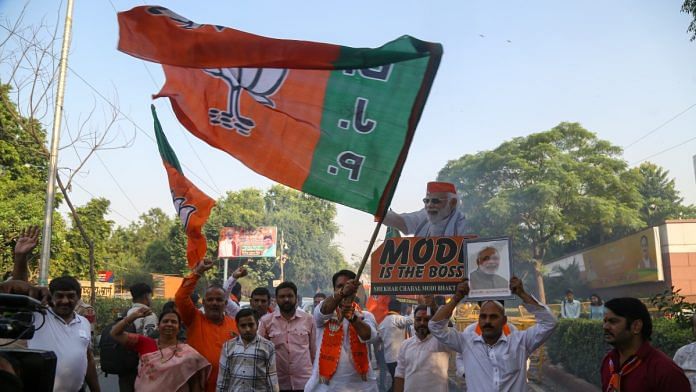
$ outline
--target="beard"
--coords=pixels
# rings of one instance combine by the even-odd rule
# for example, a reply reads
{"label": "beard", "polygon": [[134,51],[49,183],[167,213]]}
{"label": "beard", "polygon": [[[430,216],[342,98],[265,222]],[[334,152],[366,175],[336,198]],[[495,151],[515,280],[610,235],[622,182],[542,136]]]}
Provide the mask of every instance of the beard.
{"label": "beard", "polygon": [[491,275],[493,275],[497,273],[499,265],[486,265],[482,264],[481,266],[480,264],[480,270],[486,274]]}
{"label": "beard", "polygon": [[448,207],[444,207],[436,212],[434,214],[428,211],[427,216],[428,220],[430,224],[436,224],[441,222],[447,218],[451,213],[452,212],[452,208]]}
{"label": "beard", "polygon": [[287,303],[279,304],[278,305],[281,311],[286,312],[290,312],[295,309],[296,305],[295,303],[285,302]]}

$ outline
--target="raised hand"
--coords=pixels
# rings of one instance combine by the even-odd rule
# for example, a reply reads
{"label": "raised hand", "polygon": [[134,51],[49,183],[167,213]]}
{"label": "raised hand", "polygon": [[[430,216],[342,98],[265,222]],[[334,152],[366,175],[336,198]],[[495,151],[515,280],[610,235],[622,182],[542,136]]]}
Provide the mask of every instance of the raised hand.
{"label": "raised hand", "polygon": [[235,270],[232,274],[232,275],[235,279],[239,279],[244,277],[248,275],[248,271],[247,270],[244,266],[241,266]]}
{"label": "raised hand", "polygon": [[30,226],[22,231],[17,239],[14,251],[15,255],[25,255],[31,252],[36,246],[38,241],[39,231],[39,226]]}
{"label": "raised hand", "polygon": [[457,285],[454,295],[456,302],[460,301],[469,294],[470,290],[469,284],[469,280],[470,279],[466,278],[464,280]]}
{"label": "raised hand", "polygon": [[515,276],[513,276],[510,280],[510,286],[509,286],[512,293],[516,295],[521,297],[525,292],[523,285],[522,280]]}
{"label": "raised hand", "polygon": [[194,266],[193,272],[199,275],[201,275],[205,272],[213,268],[215,264],[213,260],[208,259],[200,261],[195,267]]}
{"label": "raised hand", "polygon": [[342,297],[349,297],[355,295],[360,285],[360,282],[359,282],[355,280],[348,280],[342,288],[341,291]]}
{"label": "raised hand", "polygon": [[140,318],[145,317],[151,314],[152,314],[152,312],[150,308],[145,306],[144,307],[140,307],[137,309],[127,317],[132,321],[133,321]]}

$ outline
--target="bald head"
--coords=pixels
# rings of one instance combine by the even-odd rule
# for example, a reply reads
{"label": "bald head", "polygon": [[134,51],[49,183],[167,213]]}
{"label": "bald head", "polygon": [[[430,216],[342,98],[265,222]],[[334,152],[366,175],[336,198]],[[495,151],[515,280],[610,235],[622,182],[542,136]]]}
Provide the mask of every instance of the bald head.
{"label": "bald head", "polygon": [[484,308],[486,312],[497,312],[502,316],[506,315],[505,314],[505,308],[501,302],[493,300],[487,300],[482,303],[480,309],[483,313]]}

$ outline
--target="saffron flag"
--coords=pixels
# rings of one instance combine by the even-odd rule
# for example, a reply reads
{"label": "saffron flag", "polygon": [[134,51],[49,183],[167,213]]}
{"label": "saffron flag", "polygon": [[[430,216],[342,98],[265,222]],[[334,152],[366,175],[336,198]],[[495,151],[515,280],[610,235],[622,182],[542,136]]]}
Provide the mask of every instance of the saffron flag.
{"label": "saffron flag", "polygon": [[192,133],[212,146],[227,152],[258,173],[298,190],[382,217],[390,202],[442,55],[442,45],[404,36],[375,49],[355,48],[323,43],[268,38],[220,26],[197,24],[163,7],[141,6],[119,14],[119,50],[138,58],[162,64],[166,78],[165,85],[155,97],[168,97],[179,121]]}
{"label": "saffron flag", "polygon": [[165,135],[158,119],[154,105],[151,108],[154,121],[154,128],[159,151],[167,173],[171,194],[176,212],[181,220],[187,235],[187,257],[188,265],[191,269],[200,261],[204,259],[207,249],[206,239],[201,230],[207,220],[214,205],[214,200],[201,191],[185,177],[178,160]]}

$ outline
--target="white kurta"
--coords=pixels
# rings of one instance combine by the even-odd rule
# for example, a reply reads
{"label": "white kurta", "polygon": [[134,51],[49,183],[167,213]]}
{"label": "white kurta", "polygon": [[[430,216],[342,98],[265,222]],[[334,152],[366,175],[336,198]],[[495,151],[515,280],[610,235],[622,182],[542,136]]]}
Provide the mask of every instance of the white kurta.
{"label": "white kurta", "polygon": [[[415,212],[398,214],[405,222],[407,230],[405,234],[410,235],[412,234],[418,237],[445,236],[454,236],[467,234],[465,217],[460,211],[456,210],[446,218],[439,222],[432,224],[428,221],[428,215],[424,208]],[[391,210],[388,214],[394,213]]]}
{"label": "white kurta", "polygon": [[404,378],[404,392],[448,392],[448,373],[449,361],[451,350],[431,335],[428,335],[422,342],[417,336],[411,337],[403,343],[399,351],[395,377]]}
{"label": "white kurta", "polygon": [[[327,321],[331,319],[332,314],[327,315],[321,314],[321,303],[314,309],[314,318],[317,328],[317,354],[313,365],[312,374],[304,389],[307,392],[377,392],[378,388],[376,380],[376,375],[373,369],[373,363],[370,364],[367,376],[367,381],[363,381],[356,371],[350,349],[350,337],[348,329],[350,324],[347,320],[343,319],[344,337],[342,348],[336,372],[330,381],[328,385],[319,383],[319,354],[323,337],[324,328]],[[376,326],[376,321],[374,317],[370,312],[362,311],[360,315],[365,323],[371,328],[371,334],[370,339],[366,341],[360,340],[361,342],[370,343],[374,343],[379,338]]]}
{"label": "white kurta", "polygon": [[463,370],[466,375],[467,390],[471,392],[484,392],[505,391],[522,392],[527,390],[526,373],[526,362],[530,355],[550,337],[557,324],[557,320],[548,308],[542,305],[524,304],[525,308],[534,314],[536,322],[534,326],[522,331],[514,331],[507,336],[503,334],[492,347],[488,346],[480,335],[476,334],[472,328],[460,333],[447,325],[449,320],[445,319],[438,322],[429,321],[429,328],[433,336],[448,347],[462,355]]}

